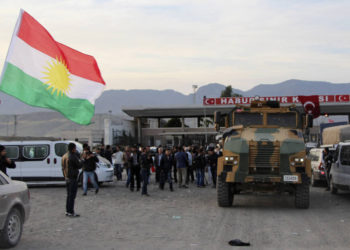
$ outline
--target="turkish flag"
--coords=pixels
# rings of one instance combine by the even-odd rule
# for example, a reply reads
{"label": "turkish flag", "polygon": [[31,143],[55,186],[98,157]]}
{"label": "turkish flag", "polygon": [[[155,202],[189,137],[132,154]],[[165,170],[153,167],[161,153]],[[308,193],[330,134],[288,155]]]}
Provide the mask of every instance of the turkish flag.
{"label": "turkish flag", "polygon": [[203,98],[203,104],[206,105],[214,105],[215,103],[215,98]]}
{"label": "turkish flag", "polygon": [[316,118],[320,116],[320,111],[319,96],[317,95],[313,95],[311,96],[298,96],[299,100],[302,104],[306,113],[309,114],[313,115],[313,118]]}
{"label": "turkish flag", "polygon": [[349,96],[350,95],[336,95],[336,102],[349,102],[350,101]]}

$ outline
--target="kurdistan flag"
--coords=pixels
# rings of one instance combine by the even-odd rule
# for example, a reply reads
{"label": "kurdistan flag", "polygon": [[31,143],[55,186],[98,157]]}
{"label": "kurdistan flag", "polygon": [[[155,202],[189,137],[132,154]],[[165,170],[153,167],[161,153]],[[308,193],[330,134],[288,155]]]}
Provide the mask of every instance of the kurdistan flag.
{"label": "kurdistan flag", "polygon": [[57,110],[67,118],[79,124],[89,124],[94,114],[94,103],[104,90],[105,84],[98,67],[96,60],[91,56],[82,53],[55,41],[48,31],[44,27],[25,11],[21,10],[10,45],[0,80],[0,90],[30,105]]}

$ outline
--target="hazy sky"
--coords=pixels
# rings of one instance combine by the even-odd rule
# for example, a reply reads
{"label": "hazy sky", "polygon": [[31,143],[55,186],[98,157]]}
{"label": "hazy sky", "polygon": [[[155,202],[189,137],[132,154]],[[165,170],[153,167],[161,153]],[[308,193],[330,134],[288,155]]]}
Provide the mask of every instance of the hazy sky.
{"label": "hazy sky", "polygon": [[174,89],[186,93],[190,93],[192,84],[202,85],[212,82],[217,82],[245,90],[261,83],[274,83],[293,78],[307,80],[321,80],[335,82],[350,82],[350,1],[320,0],[243,0],[239,1],[229,0],[224,1],[188,0],[108,0],[82,1],[60,0],[53,1],[45,0],[0,0],[0,59],[1,67],[6,55],[12,33],[20,8],[24,9],[46,27],[55,39],[73,48],[92,55],[96,58],[109,89],[131,89],[135,88]]}

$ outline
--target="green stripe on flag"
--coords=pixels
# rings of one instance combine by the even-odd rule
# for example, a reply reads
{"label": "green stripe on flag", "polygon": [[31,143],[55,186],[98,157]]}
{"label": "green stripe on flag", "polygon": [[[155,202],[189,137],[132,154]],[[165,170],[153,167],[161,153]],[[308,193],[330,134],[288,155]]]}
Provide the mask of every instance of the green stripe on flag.
{"label": "green stripe on flag", "polygon": [[0,86],[0,90],[10,95],[15,97],[28,105],[52,109],[60,112],[67,118],[79,124],[85,125],[89,124],[94,114],[94,106],[88,100],[80,99],[72,99],[64,95],[51,94],[51,92],[46,89],[48,87],[43,82],[26,74],[22,70],[10,63],[6,63],[5,67],[6,67]]}

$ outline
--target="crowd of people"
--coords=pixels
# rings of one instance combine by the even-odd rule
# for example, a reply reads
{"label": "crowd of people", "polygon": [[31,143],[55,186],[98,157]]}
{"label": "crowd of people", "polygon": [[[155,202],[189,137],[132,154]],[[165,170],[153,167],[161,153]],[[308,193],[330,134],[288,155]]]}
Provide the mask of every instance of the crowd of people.
{"label": "crowd of people", "polygon": [[[216,179],[217,159],[222,153],[218,147],[207,147],[209,148],[190,146],[186,146],[167,148],[160,146],[158,148],[144,147],[137,145],[121,147],[117,146],[114,147],[101,145],[101,146],[94,148],[94,153],[98,154],[113,163],[115,176],[118,181],[122,180],[123,173],[125,170],[126,182],[126,187],[133,191],[141,191],[141,195],[149,196],[147,186],[150,182],[152,176],[154,176],[154,183],[159,184],[159,189],[164,190],[166,184],[169,184],[170,191],[174,191],[174,184],[177,184],[179,188],[188,188],[190,182],[195,183],[197,187],[202,188],[210,184],[215,188],[216,186]],[[206,178],[205,172],[208,173]]]}
{"label": "crowd of people", "polygon": [[[77,194],[79,169],[83,170],[83,195],[87,195],[87,184],[89,179],[95,190],[96,195],[100,189],[96,182],[94,172],[96,168],[96,164],[99,160],[98,155],[107,159],[114,167],[114,172],[117,181],[122,181],[123,177],[123,172],[125,169],[126,182],[125,186],[133,192],[136,185],[136,191],[141,191],[142,196],[149,196],[147,187],[150,182],[152,173],[154,176],[154,182],[158,185],[160,190],[164,190],[166,183],[168,183],[170,191],[174,191],[173,183],[177,183],[179,188],[188,188],[190,183],[196,183],[198,188],[202,188],[211,183],[214,189],[216,185],[217,158],[222,154],[219,148],[208,147],[207,150],[203,147],[182,147],[164,148],[160,146],[154,150],[149,147],[142,147],[138,145],[126,146],[123,150],[118,146],[113,147],[101,145],[90,150],[90,147],[86,144],[83,145],[83,151],[79,155],[75,144],[71,142],[68,146],[68,152],[62,158],[62,171],[66,181],[67,187],[66,216],[71,217],[80,217],[74,210],[74,202]],[[206,177],[205,172],[208,172],[208,180]]]}

